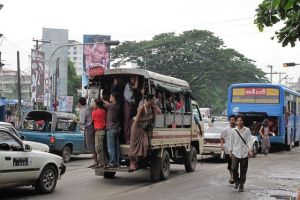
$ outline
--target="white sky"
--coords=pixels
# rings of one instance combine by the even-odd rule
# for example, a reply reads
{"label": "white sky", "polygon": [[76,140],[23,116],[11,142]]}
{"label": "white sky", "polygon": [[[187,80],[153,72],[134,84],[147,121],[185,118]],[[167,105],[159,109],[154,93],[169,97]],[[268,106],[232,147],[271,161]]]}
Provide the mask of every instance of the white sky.
{"label": "white sky", "polygon": [[[42,28],[61,28],[69,30],[69,38],[82,42],[83,34],[106,34],[111,35],[113,40],[125,41],[126,40],[146,40],[150,39],[155,35],[166,32],[172,32],[181,33],[182,31],[194,29],[205,29],[215,33],[215,35],[224,40],[226,46],[235,49],[249,58],[255,60],[257,66],[267,72],[270,72],[266,65],[274,65],[274,71],[280,71],[285,72],[296,81],[300,74],[300,65],[293,68],[283,68],[281,63],[288,62],[300,62],[299,52],[300,48],[300,42],[296,48],[287,47],[283,48],[275,41],[269,40],[273,34],[275,29],[268,28],[261,34],[253,23],[255,14],[255,9],[262,0],[216,0],[212,1],[202,0],[151,0],[146,1],[140,0],[87,0],[83,1],[59,0],[0,0],[0,4],[5,4],[0,13],[0,31],[5,37],[0,48],[2,52],[2,58],[9,68],[16,68],[16,51],[19,50],[21,55],[21,69],[28,71],[30,64],[30,49],[34,46],[33,38],[38,39],[42,39]],[[274,74],[273,78],[276,82],[279,76]]]}

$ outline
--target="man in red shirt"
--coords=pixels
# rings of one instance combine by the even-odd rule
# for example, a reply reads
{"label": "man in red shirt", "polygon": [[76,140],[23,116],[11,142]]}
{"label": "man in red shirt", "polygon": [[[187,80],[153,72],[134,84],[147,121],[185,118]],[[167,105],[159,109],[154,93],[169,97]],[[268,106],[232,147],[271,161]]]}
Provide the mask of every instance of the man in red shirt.
{"label": "man in red shirt", "polygon": [[92,113],[92,119],[94,124],[95,132],[95,145],[96,155],[95,162],[97,163],[97,167],[104,167],[106,164],[107,160],[104,147],[105,134],[106,116],[106,112],[104,108],[104,104],[102,100],[97,100],[96,98],[94,106],[94,110]]}

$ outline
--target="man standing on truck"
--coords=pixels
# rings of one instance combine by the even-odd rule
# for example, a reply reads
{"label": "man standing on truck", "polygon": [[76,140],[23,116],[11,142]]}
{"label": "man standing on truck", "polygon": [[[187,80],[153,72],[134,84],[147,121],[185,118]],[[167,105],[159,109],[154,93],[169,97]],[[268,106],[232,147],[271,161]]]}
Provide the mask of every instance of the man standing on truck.
{"label": "man standing on truck", "polygon": [[117,93],[112,93],[110,96],[110,102],[103,100],[105,104],[104,106],[107,110],[106,126],[107,134],[107,145],[109,157],[108,165],[107,167],[109,168],[118,167],[119,165],[120,150],[119,143],[120,121],[119,119],[120,109],[120,105],[116,102],[118,102],[118,98]]}
{"label": "man standing on truck", "polygon": [[92,119],[94,123],[95,133],[95,147],[97,158],[97,167],[102,167],[106,166],[106,161],[107,161],[105,148],[104,147],[105,141],[105,137],[106,131],[105,133],[106,119],[106,112],[104,108],[104,102],[101,100],[96,99],[94,102],[95,103],[94,107],[94,111],[92,113]]}
{"label": "man standing on truck", "polygon": [[229,126],[223,129],[222,133],[221,134],[221,150],[225,152],[225,158],[228,163],[227,169],[229,170],[230,174],[230,178],[229,183],[234,185],[233,174],[231,169],[232,161],[230,157],[229,146],[230,148],[230,135],[233,128],[235,128],[236,119],[234,115],[230,115],[229,118]]}
{"label": "man standing on truck", "polygon": [[89,107],[86,103],[86,98],[82,97],[81,96],[78,100],[78,106],[80,109],[79,118],[80,116],[80,128],[84,133],[84,145],[85,149],[89,151],[91,153],[93,153],[93,157],[95,161],[93,165],[89,166],[89,168],[95,167],[97,164],[97,157],[95,151],[95,134],[94,127],[92,122],[92,118],[91,111]]}
{"label": "man standing on truck", "polygon": [[[232,159],[232,168],[233,176],[235,184],[235,189],[239,189],[240,193],[244,191],[244,184],[246,180],[246,176],[248,167],[248,158],[253,156],[252,149],[250,148],[252,145],[250,128],[244,127],[244,116],[242,115],[238,115],[237,118],[237,127],[233,129],[230,135],[230,149],[229,147],[231,157]],[[240,175],[239,177],[238,169],[240,166]]]}

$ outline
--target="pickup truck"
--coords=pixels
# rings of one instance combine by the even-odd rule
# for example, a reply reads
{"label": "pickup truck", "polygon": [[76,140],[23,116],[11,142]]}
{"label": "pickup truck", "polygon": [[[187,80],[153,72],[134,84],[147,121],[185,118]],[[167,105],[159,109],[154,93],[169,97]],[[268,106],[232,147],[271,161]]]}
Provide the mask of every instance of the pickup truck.
{"label": "pickup truck", "polygon": [[36,110],[38,111],[32,111],[25,113],[20,124],[19,131],[20,135],[25,137],[27,140],[32,141],[43,143],[48,145],[51,153],[54,153],[62,156],[65,162],[69,162],[72,154],[77,154],[88,153],[84,147],[84,135],[80,130],[76,119],[77,119],[76,115],[70,113],[60,112],[42,111]]}

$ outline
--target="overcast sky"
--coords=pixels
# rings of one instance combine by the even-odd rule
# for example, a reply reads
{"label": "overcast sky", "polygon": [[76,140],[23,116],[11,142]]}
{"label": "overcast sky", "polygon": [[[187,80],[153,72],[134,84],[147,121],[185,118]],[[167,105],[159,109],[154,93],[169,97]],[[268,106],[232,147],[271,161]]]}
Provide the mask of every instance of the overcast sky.
{"label": "overcast sky", "polygon": [[[294,48],[286,47],[282,49],[281,44],[269,39],[274,33],[274,29],[267,28],[264,33],[260,33],[253,23],[255,14],[255,9],[262,0],[216,0],[212,1],[202,0],[126,0],[87,0],[83,1],[59,0],[0,0],[0,4],[5,5],[0,12],[0,31],[5,37],[0,47],[0,51],[2,51],[2,58],[9,68],[16,68],[16,51],[19,50],[21,55],[21,68],[27,71],[30,67],[30,49],[34,46],[33,38],[38,39],[42,39],[42,28],[61,28],[69,30],[69,38],[82,42],[83,34],[106,34],[111,35],[113,40],[149,40],[155,35],[166,32],[172,32],[181,33],[182,31],[194,29],[205,29],[213,32],[217,36],[224,40],[226,46],[235,49],[249,58],[255,60],[257,66],[267,72],[270,72],[266,65],[274,65],[274,71],[280,71],[285,72],[296,81],[300,74],[300,66],[286,69],[282,67],[282,63],[287,62],[300,62],[300,43],[297,43],[298,47]],[[278,79],[278,75],[274,75],[275,83]]]}

